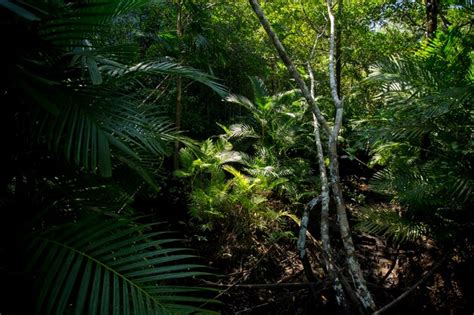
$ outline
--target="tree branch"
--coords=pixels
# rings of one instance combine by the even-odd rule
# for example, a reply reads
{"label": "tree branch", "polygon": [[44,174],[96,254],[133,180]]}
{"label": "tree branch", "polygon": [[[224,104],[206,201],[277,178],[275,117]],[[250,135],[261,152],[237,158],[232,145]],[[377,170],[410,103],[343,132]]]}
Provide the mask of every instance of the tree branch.
{"label": "tree branch", "polygon": [[310,286],[317,286],[320,288],[324,288],[326,284],[323,282],[305,282],[283,283],[274,283],[252,284],[225,284],[217,283],[205,280],[200,280],[205,284],[210,286],[228,288],[238,288],[255,289],[259,289],[290,288],[306,288]]}
{"label": "tree branch", "polygon": [[332,2],[328,0],[327,5],[330,22],[330,40],[329,63],[329,76],[331,91],[331,93],[335,107],[340,108],[342,107],[342,103],[337,91],[338,89],[336,78],[335,67],[335,58],[336,40],[337,42],[335,27],[335,18],[333,12],[333,7]]}
{"label": "tree branch", "polygon": [[410,294],[419,286],[435,273],[435,271],[441,267],[443,263],[447,260],[448,256],[446,256],[434,265],[432,269],[425,274],[422,278],[411,287],[398,297],[388,304],[377,311],[372,314],[374,315],[379,315],[385,312],[400,302]]}

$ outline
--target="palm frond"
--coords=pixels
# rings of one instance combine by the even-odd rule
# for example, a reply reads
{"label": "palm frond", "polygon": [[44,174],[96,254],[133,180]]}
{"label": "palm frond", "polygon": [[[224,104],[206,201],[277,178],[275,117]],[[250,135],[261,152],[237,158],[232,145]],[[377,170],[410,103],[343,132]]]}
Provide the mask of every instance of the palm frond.
{"label": "palm frond", "polygon": [[105,43],[103,38],[96,36],[98,34],[107,32],[113,25],[113,20],[118,16],[128,11],[144,5],[150,1],[144,0],[124,0],[100,1],[90,0],[79,4],[65,5],[59,1],[53,5],[47,1],[27,1],[32,3],[37,8],[41,8],[42,12],[47,12],[47,18],[40,26],[39,32],[46,39],[59,46],[71,48],[85,46],[87,47],[89,42],[90,44]]}
{"label": "palm frond", "polygon": [[157,225],[142,225],[126,220],[101,220],[97,218],[89,218],[34,235],[31,248],[34,254],[30,264],[31,270],[38,273],[37,289],[39,289],[36,308],[37,313],[54,314],[74,313],[79,314],[117,314],[121,313],[145,314],[192,313],[200,310],[196,303],[212,302],[198,294],[209,289],[174,285],[175,280],[207,275],[209,274],[202,265],[185,261],[197,259],[187,249],[175,246],[179,240],[166,236],[166,232],[155,231]]}
{"label": "palm frond", "polygon": [[374,174],[370,182],[371,188],[378,192],[393,195],[397,195],[398,201],[416,207],[426,207],[431,206],[435,208],[442,207],[448,209],[459,207],[463,205],[468,205],[474,198],[472,190],[473,181],[470,174],[462,173],[463,166],[454,164],[452,165],[441,165],[436,162],[432,162],[421,165],[412,164],[409,168],[405,163],[398,165],[392,165]]}
{"label": "palm frond", "polygon": [[[273,102],[275,102],[278,104],[291,103],[292,101],[301,99],[301,91],[298,89],[293,89],[287,91],[281,92],[271,96]],[[301,105],[304,106],[306,105],[306,102],[301,102]]]}
{"label": "palm frond", "polygon": [[112,1],[89,1],[79,4],[52,3],[48,1],[24,1],[10,5],[5,3],[14,14],[26,14],[22,9],[40,16],[36,33],[31,34],[41,45],[38,50],[27,50],[14,68],[16,81],[10,87],[21,99],[25,98],[22,91],[27,90],[26,100],[34,106],[40,105],[48,113],[40,113],[32,122],[38,139],[56,153],[62,152],[67,160],[88,172],[97,172],[106,177],[110,177],[115,163],[119,161],[132,167],[146,180],[152,184],[152,172],[163,156],[171,152],[169,144],[176,141],[187,142],[162,115],[157,115],[142,103],[135,92],[130,92],[130,85],[143,79],[164,74],[180,75],[205,84],[221,95],[226,95],[226,90],[214,77],[194,69],[167,62],[153,62],[129,65],[138,51],[130,45],[111,45],[102,32],[111,27],[113,19],[128,10],[144,4],[145,0],[116,0]]}
{"label": "palm frond", "polygon": [[236,141],[240,141],[247,138],[259,138],[259,136],[256,132],[252,126],[245,124],[233,124],[227,128],[226,126],[224,130],[226,133],[226,135],[229,140],[235,139]]}
{"label": "palm frond", "polygon": [[[117,185],[109,183],[105,181],[101,182],[97,180],[99,178],[83,176],[78,178],[64,175],[62,176],[56,176],[45,178],[39,183],[39,190],[37,198],[43,200],[54,200],[51,204],[46,205],[48,211],[57,211],[55,213],[74,212],[80,209],[80,211],[89,211],[89,213],[101,213],[111,215],[120,210],[125,212],[134,213],[130,206],[133,201],[133,197]],[[37,204],[41,202],[38,199]]]}
{"label": "palm frond", "polygon": [[126,79],[131,76],[141,75],[146,74],[150,75],[167,74],[182,76],[206,85],[212,89],[222,97],[226,96],[228,93],[226,89],[222,84],[218,83],[216,78],[211,75],[190,67],[183,66],[175,63],[167,62],[145,62],[129,66],[106,64],[101,67],[101,71],[103,71],[113,78],[122,77]]}
{"label": "palm frond", "polygon": [[[99,171],[102,176],[111,176],[112,170],[111,152],[114,150],[130,160],[143,161],[140,152],[153,154],[156,158],[170,153],[168,144],[180,137],[174,132],[171,125],[162,115],[152,115],[138,108],[127,99],[115,97],[113,100],[97,91],[95,100],[88,97],[83,97],[83,104],[77,98],[74,103],[62,108],[59,116],[47,114],[37,122],[41,126],[37,131],[37,137],[48,144],[54,151],[63,151],[67,160],[81,167],[85,170],[94,172]],[[90,97],[92,91],[88,91]]]}
{"label": "palm frond", "polygon": [[401,217],[394,209],[379,207],[381,208],[364,208],[361,213],[358,219],[358,223],[354,227],[363,232],[387,237],[397,243],[412,242],[420,239],[420,237],[429,235],[429,229],[425,224]]}
{"label": "palm frond", "polygon": [[412,95],[424,92],[425,89],[429,88],[435,90],[438,85],[438,80],[432,72],[420,66],[420,64],[416,59],[399,56],[393,56],[388,59],[377,64],[371,67],[369,77],[366,79],[370,82],[378,82],[382,84],[382,89],[386,92],[395,92],[402,93],[407,92]]}
{"label": "palm frond", "polygon": [[2,1],[1,0],[0,5],[1,6],[9,10],[18,16],[30,21],[40,21],[40,17],[36,14],[39,12],[35,12],[34,8],[26,8],[20,4],[17,4],[11,1]]}
{"label": "palm frond", "polygon": [[262,79],[257,77],[249,77],[254,94],[255,103],[260,104],[264,103],[266,98],[269,96],[268,93],[267,89]]}
{"label": "palm frond", "polygon": [[258,110],[255,106],[249,99],[244,96],[235,94],[230,94],[224,99],[228,102],[234,103],[242,106],[252,112]]}

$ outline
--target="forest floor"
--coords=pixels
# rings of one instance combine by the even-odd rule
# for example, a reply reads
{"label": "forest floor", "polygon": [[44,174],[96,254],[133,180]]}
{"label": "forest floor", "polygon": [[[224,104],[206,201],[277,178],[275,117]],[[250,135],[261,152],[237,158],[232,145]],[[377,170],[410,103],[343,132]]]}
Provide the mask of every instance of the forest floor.
{"label": "forest floor", "polygon": [[[316,311],[322,314],[337,314],[330,287],[324,276],[317,234],[319,222],[316,211],[310,229],[315,237],[309,237],[308,246],[309,260],[315,278],[310,286],[296,248],[296,241],[292,239],[282,239],[278,241],[269,241],[262,236],[252,236],[250,250],[248,244],[229,242],[226,247],[218,250],[205,244],[215,244],[209,238],[202,247],[196,244],[201,256],[205,257],[221,276],[202,283],[203,285],[220,289],[220,293],[216,297],[223,303],[218,310],[224,314],[310,314]],[[456,254],[444,258],[434,242],[429,239],[424,239],[416,243],[394,244],[385,238],[354,231],[353,237],[357,247],[358,258],[365,272],[369,287],[380,309],[403,293],[411,289],[426,273],[431,274],[405,298],[386,314],[406,314],[407,312],[421,314],[472,314],[472,287],[467,280],[472,273],[472,264],[465,261],[456,261]],[[352,195],[364,195],[370,203],[374,203],[380,207],[395,207],[373,196],[363,180],[346,179],[347,188],[352,190]],[[350,199],[347,206],[351,212],[357,212],[359,206]],[[293,230],[297,232],[298,228],[293,222]],[[341,248],[340,244],[335,244],[335,248]],[[432,268],[436,268],[435,272],[430,273]],[[336,232],[333,239],[338,240]],[[215,237],[222,238],[223,234]]]}
{"label": "forest floor", "polygon": [[[215,309],[223,314],[312,314],[316,311],[320,314],[338,314],[330,286],[326,279],[320,254],[319,231],[319,212],[313,211],[309,231],[314,237],[309,237],[307,244],[308,256],[314,278],[309,283],[301,260],[297,251],[295,237],[285,237],[275,240],[262,233],[249,235],[243,240],[223,230],[216,229],[212,232],[203,233],[187,221],[185,217],[171,219],[176,222],[173,226],[184,233],[190,244],[218,276],[202,280],[199,285],[220,289],[213,297],[223,303],[216,306],[205,305]],[[384,314],[445,314],[454,315],[467,314],[472,315],[474,311],[474,286],[470,280],[474,274],[472,256],[470,260],[461,259],[467,255],[458,255],[455,251],[446,256],[433,240],[424,238],[416,242],[408,242],[397,245],[385,238],[367,234],[353,228],[353,235],[359,261],[365,273],[369,288],[373,295],[379,309],[406,292],[410,292],[407,296]],[[365,207],[398,207],[385,198],[370,191],[366,181],[369,176],[351,175],[342,178],[347,204],[353,227],[356,222],[356,214]],[[342,248],[334,220],[332,224],[333,248]],[[287,229],[298,235],[299,228],[295,222],[288,219]],[[336,260],[343,269],[342,255],[336,254]],[[186,199],[178,198],[174,201],[179,203]]]}

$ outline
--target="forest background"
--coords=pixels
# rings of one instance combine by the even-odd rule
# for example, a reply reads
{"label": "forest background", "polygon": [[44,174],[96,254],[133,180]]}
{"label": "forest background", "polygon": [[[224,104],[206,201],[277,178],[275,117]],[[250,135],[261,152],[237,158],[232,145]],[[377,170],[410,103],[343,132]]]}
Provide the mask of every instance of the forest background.
{"label": "forest background", "polygon": [[1,137],[5,147],[0,171],[2,282],[9,292],[0,299],[1,314],[155,314],[210,313],[239,314],[373,313],[472,314],[472,305],[473,155],[473,7],[471,1],[279,1],[142,1],[4,1],[0,1],[2,52]]}

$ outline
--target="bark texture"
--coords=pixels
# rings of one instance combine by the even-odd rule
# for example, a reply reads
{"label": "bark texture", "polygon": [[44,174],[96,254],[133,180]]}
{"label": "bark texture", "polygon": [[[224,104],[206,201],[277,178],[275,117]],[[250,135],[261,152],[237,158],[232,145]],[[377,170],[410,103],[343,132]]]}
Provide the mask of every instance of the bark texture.
{"label": "bark texture", "polygon": [[[329,230],[329,206],[330,194],[326,168],[325,164],[323,147],[320,135],[319,125],[314,113],[313,115],[314,135],[318,158],[319,171],[321,184],[321,213],[320,232],[323,250],[325,254],[323,257],[326,269],[336,295],[337,303],[345,309],[349,309],[346,299],[343,287],[339,278],[333,258]],[[315,100],[315,85],[313,72],[309,63],[308,64],[308,71],[310,78],[311,97]]]}
{"label": "bark texture", "polygon": [[340,184],[339,170],[337,148],[337,139],[339,135],[342,124],[343,112],[343,101],[339,96],[335,70],[335,64],[336,28],[335,17],[333,11],[333,2],[328,0],[327,5],[330,22],[330,42],[329,65],[329,78],[333,102],[336,108],[336,112],[335,123],[330,135],[328,143],[328,147],[330,162],[330,178],[332,191],[336,204],[338,223],[343,244],[349,272],[353,279],[356,293],[360,302],[366,310],[375,310],[375,304],[368,288],[361,268],[355,255],[355,248],[350,231],[349,221],[348,221],[346,208]]}
{"label": "bark texture", "polygon": [[438,0],[425,0],[426,16],[426,36],[428,37],[432,37],[436,31],[437,30],[438,22],[439,5]]}
{"label": "bark texture", "polygon": [[[315,119],[315,141],[320,144],[317,148],[321,179],[326,181],[326,185],[323,184],[321,199],[323,209],[321,215],[321,236],[323,243],[323,250],[327,256],[327,268],[331,278],[338,279],[335,266],[331,261],[328,223],[329,211],[329,188],[319,130],[320,125],[329,137],[328,146],[328,151],[330,159],[330,182],[337,208],[337,213],[340,232],[343,242],[349,272],[353,280],[358,301],[367,311],[375,310],[375,304],[368,289],[361,269],[355,255],[355,249],[351,235],[346,210],[340,185],[338,164],[337,139],[342,125],[343,109],[343,100],[339,97],[335,66],[336,32],[335,20],[332,0],[327,2],[330,21],[330,39],[329,72],[332,99],[336,108],[336,114],[334,126],[331,130],[316,103],[314,96],[310,91],[293,64],[276,34],[273,30],[256,0],[248,0],[251,6],[289,72],[295,80],[305,99],[312,109]],[[309,212],[305,212],[302,221],[302,229],[305,233],[309,217]],[[333,283],[337,295],[342,296],[340,282],[336,280]],[[304,237],[299,240],[298,246],[302,257],[304,257]]]}

